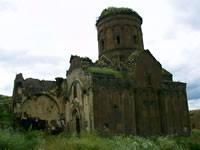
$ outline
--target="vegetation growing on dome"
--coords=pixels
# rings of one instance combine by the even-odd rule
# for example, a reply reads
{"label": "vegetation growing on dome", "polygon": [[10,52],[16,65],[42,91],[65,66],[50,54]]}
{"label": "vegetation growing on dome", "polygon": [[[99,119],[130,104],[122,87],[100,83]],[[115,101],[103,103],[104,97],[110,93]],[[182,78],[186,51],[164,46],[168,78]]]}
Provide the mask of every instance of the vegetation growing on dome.
{"label": "vegetation growing on dome", "polygon": [[121,14],[125,14],[136,15],[142,22],[142,17],[135,11],[130,8],[126,8],[122,7],[121,8],[113,7],[109,7],[105,9],[104,9],[99,17],[97,18],[96,25],[97,27],[98,22],[102,19],[106,17],[112,15]]}

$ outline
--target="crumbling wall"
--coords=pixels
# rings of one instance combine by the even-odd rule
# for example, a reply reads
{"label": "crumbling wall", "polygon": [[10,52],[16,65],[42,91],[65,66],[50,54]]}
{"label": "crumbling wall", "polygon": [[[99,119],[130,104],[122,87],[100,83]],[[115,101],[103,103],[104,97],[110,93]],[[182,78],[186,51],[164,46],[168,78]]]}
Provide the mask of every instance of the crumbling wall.
{"label": "crumbling wall", "polygon": [[70,132],[80,132],[83,130],[89,131],[93,130],[92,120],[93,116],[92,96],[91,81],[91,77],[87,71],[88,67],[93,65],[91,60],[87,58],[81,58],[77,56],[72,56],[70,61],[71,65],[69,70],[67,73],[67,81],[68,91],[66,91],[69,95],[67,102],[65,104],[65,111],[66,129]]}
{"label": "crumbling wall", "polygon": [[196,129],[200,130],[200,110],[199,109],[197,110],[191,110],[190,113],[190,121],[191,127],[192,129]]}
{"label": "crumbling wall", "polygon": [[63,104],[67,96],[68,95],[63,92],[66,90],[66,80],[65,80],[61,78],[56,78],[56,81],[47,81],[35,79],[30,78],[26,79],[23,78],[22,74],[18,74],[16,77],[14,84],[13,99],[13,111],[15,119],[15,125],[21,125],[26,129],[30,128],[46,130],[50,131],[63,130],[64,125]]}

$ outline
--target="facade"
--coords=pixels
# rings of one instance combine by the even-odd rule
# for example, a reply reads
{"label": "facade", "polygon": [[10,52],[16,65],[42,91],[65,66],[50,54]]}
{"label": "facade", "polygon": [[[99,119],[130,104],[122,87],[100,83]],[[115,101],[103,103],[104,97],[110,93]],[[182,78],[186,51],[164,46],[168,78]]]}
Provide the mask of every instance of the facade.
{"label": "facade", "polygon": [[32,128],[54,131],[59,131],[64,130],[70,133],[75,132],[79,133],[84,130],[89,131],[97,131],[104,135],[111,136],[116,134],[145,136],[174,134],[185,135],[190,135],[190,126],[189,115],[185,83],[172,81],[172,74],[165,70],[149,51],[144,49],[142,33],[141,27],[142,23],[142,18],[135,12],[130,9],[120,8],[108,8],[103,11],[96,24],[98,33],[99,59],[94,63],[88,58],[84,58],[77,56],[71,56],[70,63],[70,67],[66,75],[66,79],[56,77],[56,81],[42,81],[30,78],[24,79],[22,74],[18,74],[14,82],[13,99],[13,110],[15,118],[15,124],[28,128],[32,123]]}

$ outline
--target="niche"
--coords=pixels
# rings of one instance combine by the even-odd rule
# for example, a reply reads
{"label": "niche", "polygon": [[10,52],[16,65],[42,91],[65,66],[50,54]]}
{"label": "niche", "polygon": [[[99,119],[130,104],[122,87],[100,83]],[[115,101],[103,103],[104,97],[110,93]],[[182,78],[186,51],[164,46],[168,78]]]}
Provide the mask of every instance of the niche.
{"label": "niche", "polygon": [[101,40],[101,49],[104,50],[105,46],[104,47],[105,43],[104,40]]}
{"label": "niche", "polygon": [[113,107],[115,109],[117,109],[118,107],[115,103]]}
{"label": "niche", "polygon": [[117,43],[119,46],[120,42],[120,38],[118,34],[117,36]]}
{"label": "niche", "polygon": [[74,84],[74,90],[73,88],[74,92],[73,90],[74,94],[74,98],[77,98],[77,84]]}
{"label": "niche", "polygon": [[137,44],[138,40],[137,42],[137,35],[136,37],[134,34],[133,39],[134,44]]}

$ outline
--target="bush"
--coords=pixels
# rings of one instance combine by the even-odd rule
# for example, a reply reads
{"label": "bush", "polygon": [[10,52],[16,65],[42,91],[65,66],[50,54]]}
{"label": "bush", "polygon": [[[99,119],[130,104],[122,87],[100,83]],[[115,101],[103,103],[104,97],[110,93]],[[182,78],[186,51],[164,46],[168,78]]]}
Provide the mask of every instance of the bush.
{"label": "bush", "polygon": [[0,129],[0,149],[3,150],[30,150],[35,149],[35,148],[43,143],[44,143],[44,141],[42,137],[39,133],[38,131],[31,131],[24,133],[19,132],[15,132],[11,129],[3,129],[5,130]]}
{"label": "bush", "polygon": [[13,117],[11,110],[10,111],[11,101],[11,97],[0,95],[0,117],[1,119],[0,124],[0,128],[8,128],[12,126],[13,124],[13,119],[12,115]]}
{"label": "bush", "polygon": [[192,136],[190,137],[179,137],[175,138],[175,139],[178,144],[183,146],[189,149],[190,150],[200,150],[200,130],[196,130],[196,129],[192,131]]}

